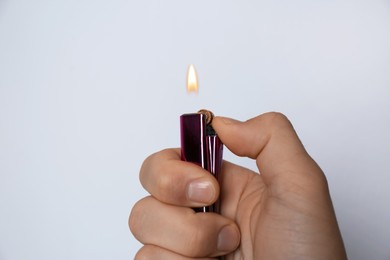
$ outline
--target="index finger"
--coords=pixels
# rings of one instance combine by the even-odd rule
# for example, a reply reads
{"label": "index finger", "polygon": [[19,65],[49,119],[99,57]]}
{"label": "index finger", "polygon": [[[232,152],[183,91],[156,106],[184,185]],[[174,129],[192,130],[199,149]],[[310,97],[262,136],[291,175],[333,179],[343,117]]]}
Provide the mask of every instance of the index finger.
{"label": "index finger", "polygon": [[180,156],[180,149],[166,149],[149,156],[144,162],[140,171],[140,180],[142,185],[149,193],[160,201],[169,204],[190,207],[198,207],[210,205],[216,201],[219,195],[219,186],[217,181],[208,171],[193,163],[181,161]]}

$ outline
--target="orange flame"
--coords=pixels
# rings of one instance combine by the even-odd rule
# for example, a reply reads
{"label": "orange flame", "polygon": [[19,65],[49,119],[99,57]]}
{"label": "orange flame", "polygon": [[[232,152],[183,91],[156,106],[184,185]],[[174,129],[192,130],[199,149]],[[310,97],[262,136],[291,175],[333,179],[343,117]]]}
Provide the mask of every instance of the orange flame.
{"label": "orange flame", "polygon": [[193,64],[191,64],[188,69],[187,78],[187,93],[194,92],[198,93],[198,81],[197,74],[195,68]]}

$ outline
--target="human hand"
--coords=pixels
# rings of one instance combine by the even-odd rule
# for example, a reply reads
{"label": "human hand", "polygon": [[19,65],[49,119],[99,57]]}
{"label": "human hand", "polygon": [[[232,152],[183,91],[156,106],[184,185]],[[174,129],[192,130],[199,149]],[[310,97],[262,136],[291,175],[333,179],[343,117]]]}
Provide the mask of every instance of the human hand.
{"label": "human hand", "polygon": [[[331,201],[325,176],[318,166],[307,153],[286,117],[278,113],[267,113],[245,122],[219,117],[214,117],[213,126],[223,143],[234,153],[239,156],[245,156],[256,160],[260,174],[225,161],[222,167],[220,186],[213,176],[195,164],[181,161],[179,149],[167,149],[152,155],[145,160],[140,172],[140,179],[143,186],[152,195],[137,202],[130,215],[129,226],[135,237],[144,245],[137,254],[136,259],[183,259],[200,258],[207,259],[225,254],[227,259],[346,259],[346,254]],[[189,207],[198,207],[212,204],[221,195],[221,214],[209,213],[196,213]]]}

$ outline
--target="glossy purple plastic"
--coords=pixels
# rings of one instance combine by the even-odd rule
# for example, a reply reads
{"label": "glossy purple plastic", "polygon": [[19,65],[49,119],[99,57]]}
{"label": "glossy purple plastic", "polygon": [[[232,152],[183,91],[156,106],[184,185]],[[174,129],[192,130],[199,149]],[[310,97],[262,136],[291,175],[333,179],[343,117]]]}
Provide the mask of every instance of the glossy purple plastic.
{"label": "glossy purple plastic", "polygon": [[[218,181],[222,164],[223,144],[213,130],[210,131],[211,126],[206,125],[205,115],[198,113],[194,113],[192,114],[185,114],[180,117],[181,143],[181,159],[184,161],[192,162],[209,171]],[[199,208],[193,209],[198,212],[219,212],[219,200],[217,202],[210,206]]]}

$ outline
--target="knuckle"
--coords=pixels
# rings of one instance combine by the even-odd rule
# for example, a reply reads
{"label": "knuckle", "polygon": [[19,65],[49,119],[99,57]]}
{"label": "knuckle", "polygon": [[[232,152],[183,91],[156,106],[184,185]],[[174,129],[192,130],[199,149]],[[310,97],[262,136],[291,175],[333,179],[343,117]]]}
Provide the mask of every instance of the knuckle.
{"label": "knuckle", "polygon": [[139,175],[142,184],[147,179],[151,172],[159,172],[166,171],[167,169],[166,165],[163,163],[167,161],[166,159],[169,158],[169,155],[172,154],[172,149],[164,149],[160,151],[152,154],[147,157],[142,164]]}
{"label": "knuckle", "polygon": [[291,124],[287,116],[282,113],[278,112],[271,112],[264,114],[264,116],[265,119],[270,125],[277,126],[277,127],[289,125],[290,126]]}
{"label": "knuckle", "polygon": [[156,191],[156,195],[158,196],[161,201],[172,204],[181,204],[186,202],[187,195],[186,197],[185,192],[185,183],[182,178],[174,178],[167,175],[167,176],[164,177],[159,179],[158,187],[159,187],[158,191]]}
{"label": "knuckle", "polygon": [[176,158],[178,158],[178,151],[174,149],[165,149],[151,155],[145,159],[140,171],[140,180],[143,187],[151,194],[155,197],[164,202],[173,203],[180,203],[184,201],[185,195],[183,198],[183,188],[186,184],[186,176],[176,174],[178,167]]}
{"label": "knuckle", "polygon": [[153,251],[155,251],[153,247],[148,245],[145,245],[138,251],[134,258],[136,260],[143,260],[154,259],[159,256]]}
{"label": "knuckle", "polygon": [[159,172],[159,177],[154,180],[157,181],[157,187],[161,190],[165,190],[169,189],[172,183],[172,179],[170,174],[163,174],[170,171],[171,166],[169,161],[164,161],[155,166],[155,170],[158,174]]}
{"label": "knuckle", "polygon": [[128,222],[129,228],[132,234],[139,240],[141,240],[142,228],[145,216],[144,211],[145,213],[145,206],[146,202],[151,198],[147,197],[142,199],[135,203],[130,213]]}
{"label": "knuckle", "polygon": [[258,156],[274,135],[282,130],[283,131],[292,129],[292,125],[288,119],[285,115],[279,112],[269,112],[261,115],[257,117],[250,119],[246,122],[251,130],[247,136],[246,141],[246,145],[237,148],[237,153],[240,157],[246,155],[253,159],[258,157]]}
{"label": "knuckle", "polygon": [[191,234],[190,238],[188,242],[188,256],[193,257],[203,257],[210,254],[213,250],[212,250],[215,245],[210,241],[212,241],[210,233],[210,228],[207,228],[201,224],[205,222],[201,219],[197,219],[197,221],[196,225],[193,225],[193,229],[191,230]]}
{"label": "knuckle", "polygon": [[150,167],[154,165],[157,157],[158,157],[158,153],[154,153],[150,155],[143,161],[143,162],[141,166],[140,171],[139,177],[141,181],[141,183],[143,179],[146,178],[146,172],[147,174],[150,168]]}

